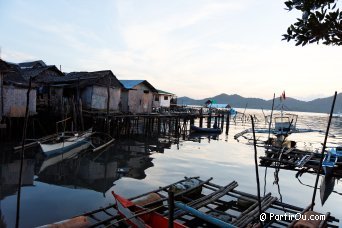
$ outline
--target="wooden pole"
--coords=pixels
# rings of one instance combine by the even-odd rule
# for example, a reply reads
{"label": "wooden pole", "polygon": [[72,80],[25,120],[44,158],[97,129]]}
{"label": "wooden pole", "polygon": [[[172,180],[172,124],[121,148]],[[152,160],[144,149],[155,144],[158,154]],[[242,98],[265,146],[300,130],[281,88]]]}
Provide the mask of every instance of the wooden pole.
{"label": "wooden pole", "polygon": [[168,227],[171,228],[173,228],[174,222],[174,206],[175,208],[174,201],[174,193],[171,188],[170,190],[169,188],[168,193],[168,199],[169,203],[168,201],[169,207],[169,223]]}
{"label": "wooden pole", "polygon": [[29,113],[30,95],[32,80],[32,79],[30,76],[29,82],[29,86],[27,91],[26,106],[24,123],[23,130],[22,141],[21,156],[20,167],[18,185],[17,201],[16,216],[16,223],[15,227],[17,228],[19,227],[20,213],[20,205],[21,193],[22,177],[23,167],[25,143],[27,129]]}
{"label": "wooden pole", "polygon": [[[259,208],[259,216],[261,215],[262,211],[261,205],[260,188],[259,176],[258,167],[257,149],[256,144],[255,129],[254,124],[254,120],[253,116],[249,116],[251,117],[252,125],[253,136],[254,148],[254,153],[255,169],[256,173],[257,189]],[[261,221],[260,222],[261,224]]]}
{"label": "wooden pole", "polygon": [[0,109],[1,107],[0,116],[0,120],[1,122],[4,112],[4,95],[3,88],[4,90],[3,83],[3,76],[1,72],[0,73],[0,85],[1,95],[0,93],[1,97],[1,105]]}
{"label": "wooden pole", "polygon": [[[270,142],[270,137],[271,127],[273,115],[274,106],[275,96],[275,92],[274,94],[272,104],[272,108],[270,117],[269,126],[268,139],[269,144]],[[269,148],[270,147],[267,147],[267,153]]]}
{"label": "wooden pole", "polygon": [[313,210],[315,202],[316,193],[319,177],[321,170],[323,160],[324,156],[324,152],[326,148],[326,144],[329,132],[332,116],[334,109],[336,99],[337,95],[337,94],[336,90],[335,92],[332,105],[331,108],[330,114],[328,122],[327,129],[325,135],[325,137],[322,149],[320,161],[319,166],[317,170],[317,172],[315,184],[312,200],[311,205],[311,210]]}
{"label": "wooden pole", "polygon": [[207,121],[207,128],[211,128],[211,113],[209,113]]}
{"label": "wooden pole", "polygon": [[84,123],[83,114],[83,110],[82,101],[80,97],[79,99],[79,108],[80,118],[82,131],[84,131]]}
{"label": "wooden pole", "polygon": [[161,125],[161,118],[159,115],[157,118],[157,133],[159,137]]}
{"label": "wooden pole", "polygon": [[245,107],[242,118],[244,119],[242,120],[244,123],[245,119],[245,114],[248,104],[247,102],[245,106]]}
{"label": "wooden pole", "polygon": [[73,96],[72,101],[73,115],[73,119],[76,131],[80,130],[78,128],[77,119],[77,115],[75,102],[75,98]]}
{"label": "wooden pole", "polygon": [[110,87],[111,81],[109,77],[109,82],[107,86],[107,132],[109,135],[110,131],[110,127],[109,114],[110,98]]}
{"label": "wooden pole", "polygon": [[227,114],[226,127],[226,134],[227,136],[229,132],[230,122],[230,112],[229,110]]}

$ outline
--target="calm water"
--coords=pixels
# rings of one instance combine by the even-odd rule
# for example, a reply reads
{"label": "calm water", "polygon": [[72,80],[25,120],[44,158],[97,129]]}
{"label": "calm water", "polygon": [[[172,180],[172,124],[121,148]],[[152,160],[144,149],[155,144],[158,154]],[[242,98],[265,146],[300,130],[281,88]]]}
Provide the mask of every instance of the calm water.
{"label": "calm water", "polygon": [[[60,162],[47,166],[39,155],[29,156],[25,159],[21,207],[21,227],[33,227],[61,220],[113,203],[112,190],[126,197],[136,195],[176,181],[186,176],[199,176],[203,179],[213,177],[215,182],[223,185],[235,180],[240,184],[237,189],[253,194],[257,194],[255,175],[253,142],[246,140],[237,141],[232,138],[238,132],[251,127],[250,123],[238,124],[232,124],[228,136],[221,134],[216,140],[205,137],[200,138],[196,137],[179,141],[169,138],[158,138],[152,139],[147,142],[142,139],[117,140],[116,144],[105,151],[97,153],[84,152],[70,158],[65,158]],[[265,168],[259,167],[262,195],[264,189],[288,203],[302,207],[306,207],[311,201],[315,176],[311,174],[303,174],[298,180],[295,176],[295,171],[279,170],[279,188],[274,182],[274,169],[268,167],[265,180]],[[0,173],[1,178],[0,191],[0,205],[2,221],[8,227],[14,227],[16,210],[16,183],[18,179],[19,161],[15,156],[5,156],[3,152]],[[315,210],[322,212],[330,211],[336,217],[342,221],[342,184],[338,182],[335,186],[334,191],[322,208],[318,191],[316,198]],[[325,130],[328,120],[327,114],[297,113],[299,117],[297,127]],[[324,135],[319,132],[300,134],[294,134],[289,137],[297,142],[298,147],[310,149],[320,148],[320,143],[324,142]],[[328,145],[342,144],[342,119],[333,119],[330,132],[336,136],[328,138]],[[248,114],[256,114],[260,121],[257,125],[265,127],[261,112],[249,110]],[[262,148],[258,148],[258,155],[263,156],[264,152]],[[268,137],[264,135],[257,135],[261,139]]]}

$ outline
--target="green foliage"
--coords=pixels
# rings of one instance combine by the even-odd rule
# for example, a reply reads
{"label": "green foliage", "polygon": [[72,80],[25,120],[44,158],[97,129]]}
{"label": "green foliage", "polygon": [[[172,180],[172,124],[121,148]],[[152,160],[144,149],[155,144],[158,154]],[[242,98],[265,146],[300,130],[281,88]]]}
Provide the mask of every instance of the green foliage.
{"label": "green foliage", "polygon": [[303,46],[309,43],[319,43],[321,40],[323,44],[328,45],[342,45],[342,13],[336,6],[337,0],[289,0],[285,2],[286,8],[289,11],[294,10],[298,10],[302,12],[302,18],[297,18],[297,21],[289,26],[287,30],[287,34],[283,34],[283,39],[288,41],[292,40],[296,42],[296,46],[301,45]]}

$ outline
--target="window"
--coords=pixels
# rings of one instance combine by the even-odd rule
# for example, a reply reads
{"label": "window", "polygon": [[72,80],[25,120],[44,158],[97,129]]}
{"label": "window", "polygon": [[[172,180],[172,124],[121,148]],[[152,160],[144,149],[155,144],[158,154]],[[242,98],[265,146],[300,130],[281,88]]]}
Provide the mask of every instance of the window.
{"label": "window", "polygon": [[146,93],[149,93],[149,90],[145,90],[142,92]]}
{"label": "window", "polygon": [[159,96],[157,94],[155,97],[155,101],[159,101]]}
{"label": "window", "polygon": [[164,96],[164,100],[168,100],[168,96]]}

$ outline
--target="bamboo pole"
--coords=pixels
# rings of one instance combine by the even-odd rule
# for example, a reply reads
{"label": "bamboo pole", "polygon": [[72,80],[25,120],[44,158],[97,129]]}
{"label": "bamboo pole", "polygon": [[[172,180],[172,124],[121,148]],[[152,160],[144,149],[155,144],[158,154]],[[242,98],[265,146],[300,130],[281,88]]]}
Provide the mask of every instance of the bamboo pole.
{"label": "bamboo pole", "polygon": [[[261,207],[260,190],[259,172],[258,171],[258,162],[257,153],[256,140],[255,133],[254,120],[253,116],[249,116],[251,117],[252,125],[253,134],[254,150],[255,153],[254,154],[255,169],[256,173],[257,189],[258,198],[259,206],[259,216],[261,215],[262,211]],[[262,225],[262,223],[260,220],[260,224]]]}
{"label": "bamboo pole", "polygon": [[29,86],[27,91],[26,106],[24,123],[23,130],[22,141],[21,156],[20,167],[18,185],[17,201],[16,216],[16,223],[15,227],[17,228],[19,227],[20,213],[20,206],[21,192],[22,176],[23,168],[24,154],[25,146],[24,148],[25,142],[27,129],[29,113],[30,95],[31,87],[32,83],[32,79],[30,76],[29,82]]}
{"label": "bamboo pole", "polygon": [[317,188],[320,172],[321,169],[324,156],[324,152],[326,148],[326,144],[330,127],[332,116],[334,109],[336,99],[337,95],[337,91],[335,91],[335,92],[332,105],[331,108],[330,114],[328,122],[327,129],[325,135],[325,137],[322,149],[321,156],[318,169],[317,168],[317,173],[316,178],[314,190],[311,205],[311,210],[313,210],[315,202],[315,200]]}

